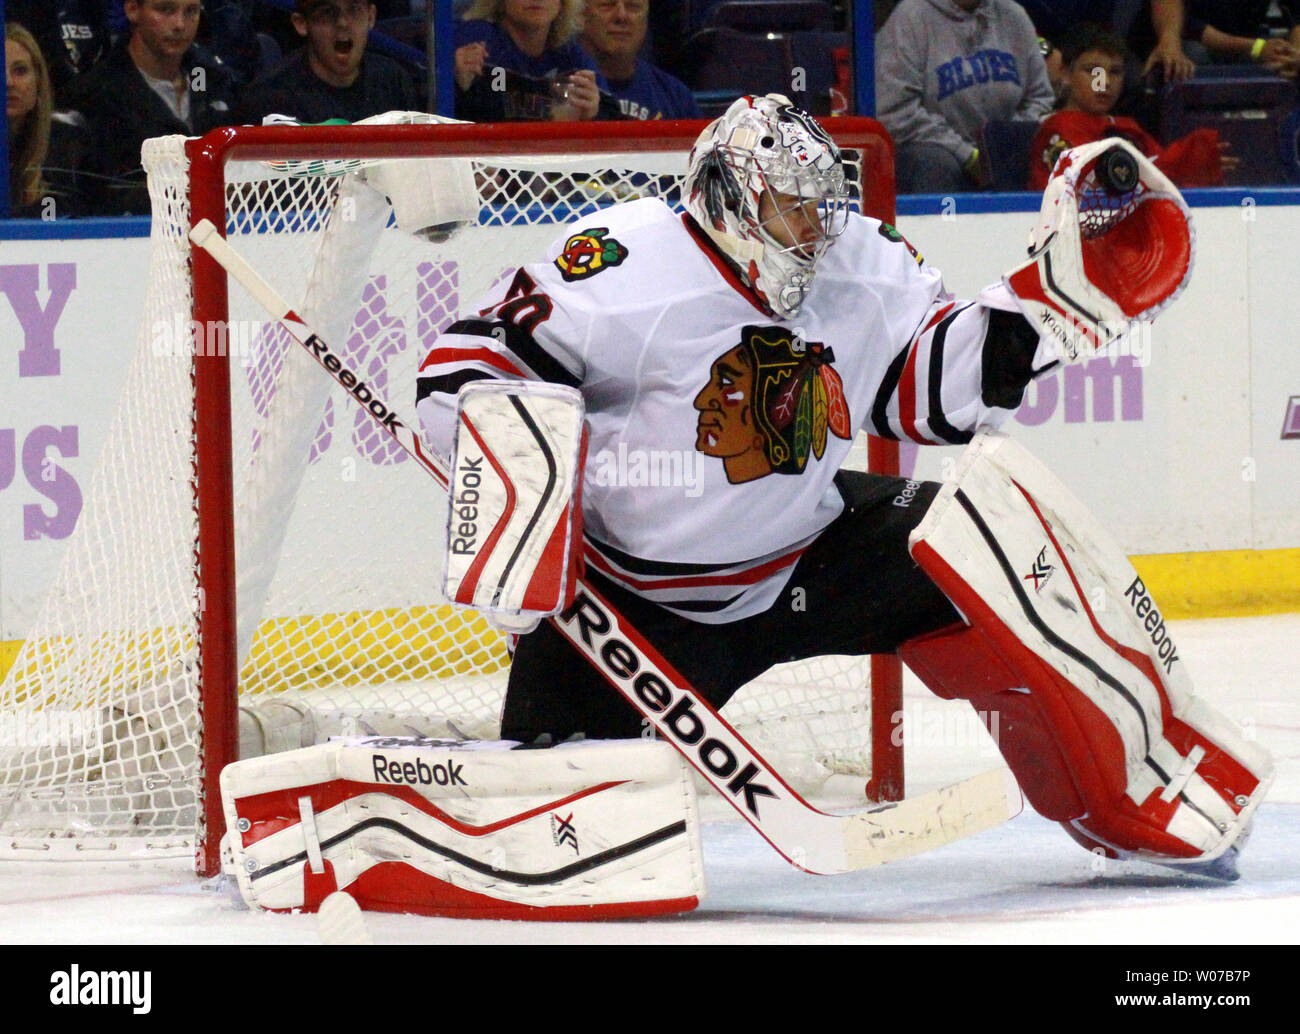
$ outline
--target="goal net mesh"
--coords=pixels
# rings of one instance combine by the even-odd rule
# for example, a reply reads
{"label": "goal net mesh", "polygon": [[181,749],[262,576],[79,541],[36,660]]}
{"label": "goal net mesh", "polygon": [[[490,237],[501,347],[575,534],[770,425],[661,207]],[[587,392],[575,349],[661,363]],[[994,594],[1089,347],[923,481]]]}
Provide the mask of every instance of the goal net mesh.
{"label": "goal net mesh", "polygon": [[[371,732],[495,739],[509,659],[504,638],[474,613],[449,607],[439,597],[445,494],[233,283],[226,325],[190,326],[194,294],[189,243],[188,164],[182,137],[147,143],[145,158],[154,210],[147,304],[131,369],[78,524],[46,601],[0,689],[0,854],[22,857],[191,853],[201,835],[201,760],[204,741],[197,620],[207,601],[199,578],[194,446],[197,424],[214,417],[194,409],[195,353],[229,356],[239,668],[239,753],[244,756],[308,745],[338,734]],[[400,228],[375,180],[378,160],[231,162],[226,166],[226,236],[257,270],[413,425],[414,378],[420,361],[459,312],[542,250],[570,222],[631,198],[657,196],[679,209],[685,152],[484,157],[452,160],[462,181],[468,161],[478,208],[469,225],[415,234]],[[798,787],[810,792],[829,772],[870,773],[869,659],[825,658],[773,670],[738,694],[722,713]]]}

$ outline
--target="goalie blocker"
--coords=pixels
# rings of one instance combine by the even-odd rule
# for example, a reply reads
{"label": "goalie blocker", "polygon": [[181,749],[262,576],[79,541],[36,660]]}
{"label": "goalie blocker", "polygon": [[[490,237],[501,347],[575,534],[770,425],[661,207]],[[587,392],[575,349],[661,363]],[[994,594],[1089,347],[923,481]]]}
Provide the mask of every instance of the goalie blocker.
{"label": "goalie blocker", "polygon": [[514,632],[528,631],[544,617],[558,613],[572,602],[581,558],[582,524],[580,491],[586,446],[583,398],[574,388],[538,382],[490,380],[467,383],[458,394],[454,448],[450,476],[446,558],[443,591],[449,601],[478,610],[493,624]]}
{"label": "goalie blocker", "polygon": [[413,738],[373,737],[344,740],[227,765],[220,779],[230,864],[248,906],[273,911],[316,911],[330,894],[345,890],[365,910],[474,918],[580,920],[649,916],[693,909],[705,894],[695,791],[686,766],[671,745],[647,740],[573,742],[545,748],[523,748],[509,742],[452,742]]}
{"label": "goalie blocker", "polygon": [[899,651],[906,663],[938,696],[970,700],[979,711],[997,710],[1000,750],[1037,812],[1062,824],[1079,844],[1113,858],[1139,858],[1223,879],[1236,878],[1235,858],[1246,838],[1252,816],[1271,780],[1271,759],[1261,747],[1246,740],[1230,720],[1193,695],[1190,679],[1162,617],[1134,568],[1104,530],[1053,476],[1022,448],[997,432],[982,431],[968,448],[951,483],[946,484],[909,541],[913,557],[969,622],[909,641]]}

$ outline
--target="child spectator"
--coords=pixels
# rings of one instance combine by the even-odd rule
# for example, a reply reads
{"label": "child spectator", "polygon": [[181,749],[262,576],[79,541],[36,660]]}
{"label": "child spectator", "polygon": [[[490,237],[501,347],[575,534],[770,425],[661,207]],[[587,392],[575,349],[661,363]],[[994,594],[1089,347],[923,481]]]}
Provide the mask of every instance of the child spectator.
{"label": "child spectator", "polygon": [[1062,108],[1044,120],[1031,145],[1028,187],[1033,191],[1045,189],[1058,156],[1065,150],[1112,136],[1128,140],[1149,157],[1179,187],[1213,186],[1222,183],[1224,169],[1234,167],[1239,162],[1226,154],[1226,146],[1213,129],[1198,129],[1165,148],[1133,119],[1110,114],[1123,90],[1127,49],[1122,38],[1100,25],[1084,24],[1073,29],[1062,42],[1062,58],[1066,73]]}

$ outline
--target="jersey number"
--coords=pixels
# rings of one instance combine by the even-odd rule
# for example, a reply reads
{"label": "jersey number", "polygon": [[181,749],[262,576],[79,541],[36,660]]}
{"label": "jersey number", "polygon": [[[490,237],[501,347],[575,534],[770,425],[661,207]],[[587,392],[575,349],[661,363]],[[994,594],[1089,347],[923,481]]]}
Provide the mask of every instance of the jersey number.
{"label": "jersey number", "polygon": [[537,289],[537,284],[525,270],[519,268],[503,301],[480,312],[484,316],[494,313],[501,321],[510,323],[531,334],[537,326],[551,316],[553,304],[549,297]]}

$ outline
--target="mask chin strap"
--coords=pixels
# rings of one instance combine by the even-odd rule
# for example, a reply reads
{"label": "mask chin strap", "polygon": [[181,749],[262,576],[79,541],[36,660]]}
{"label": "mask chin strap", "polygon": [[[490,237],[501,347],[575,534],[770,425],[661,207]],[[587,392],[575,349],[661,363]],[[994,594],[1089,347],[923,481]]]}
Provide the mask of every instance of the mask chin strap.
{"label": "mask chin strap", "polygon": [[701,226],[705,233],[719,248],[725,254],[745,267],[751,261],[757,261],[763,256],[764,246],[758,242],[744,239],[709,226]]}

